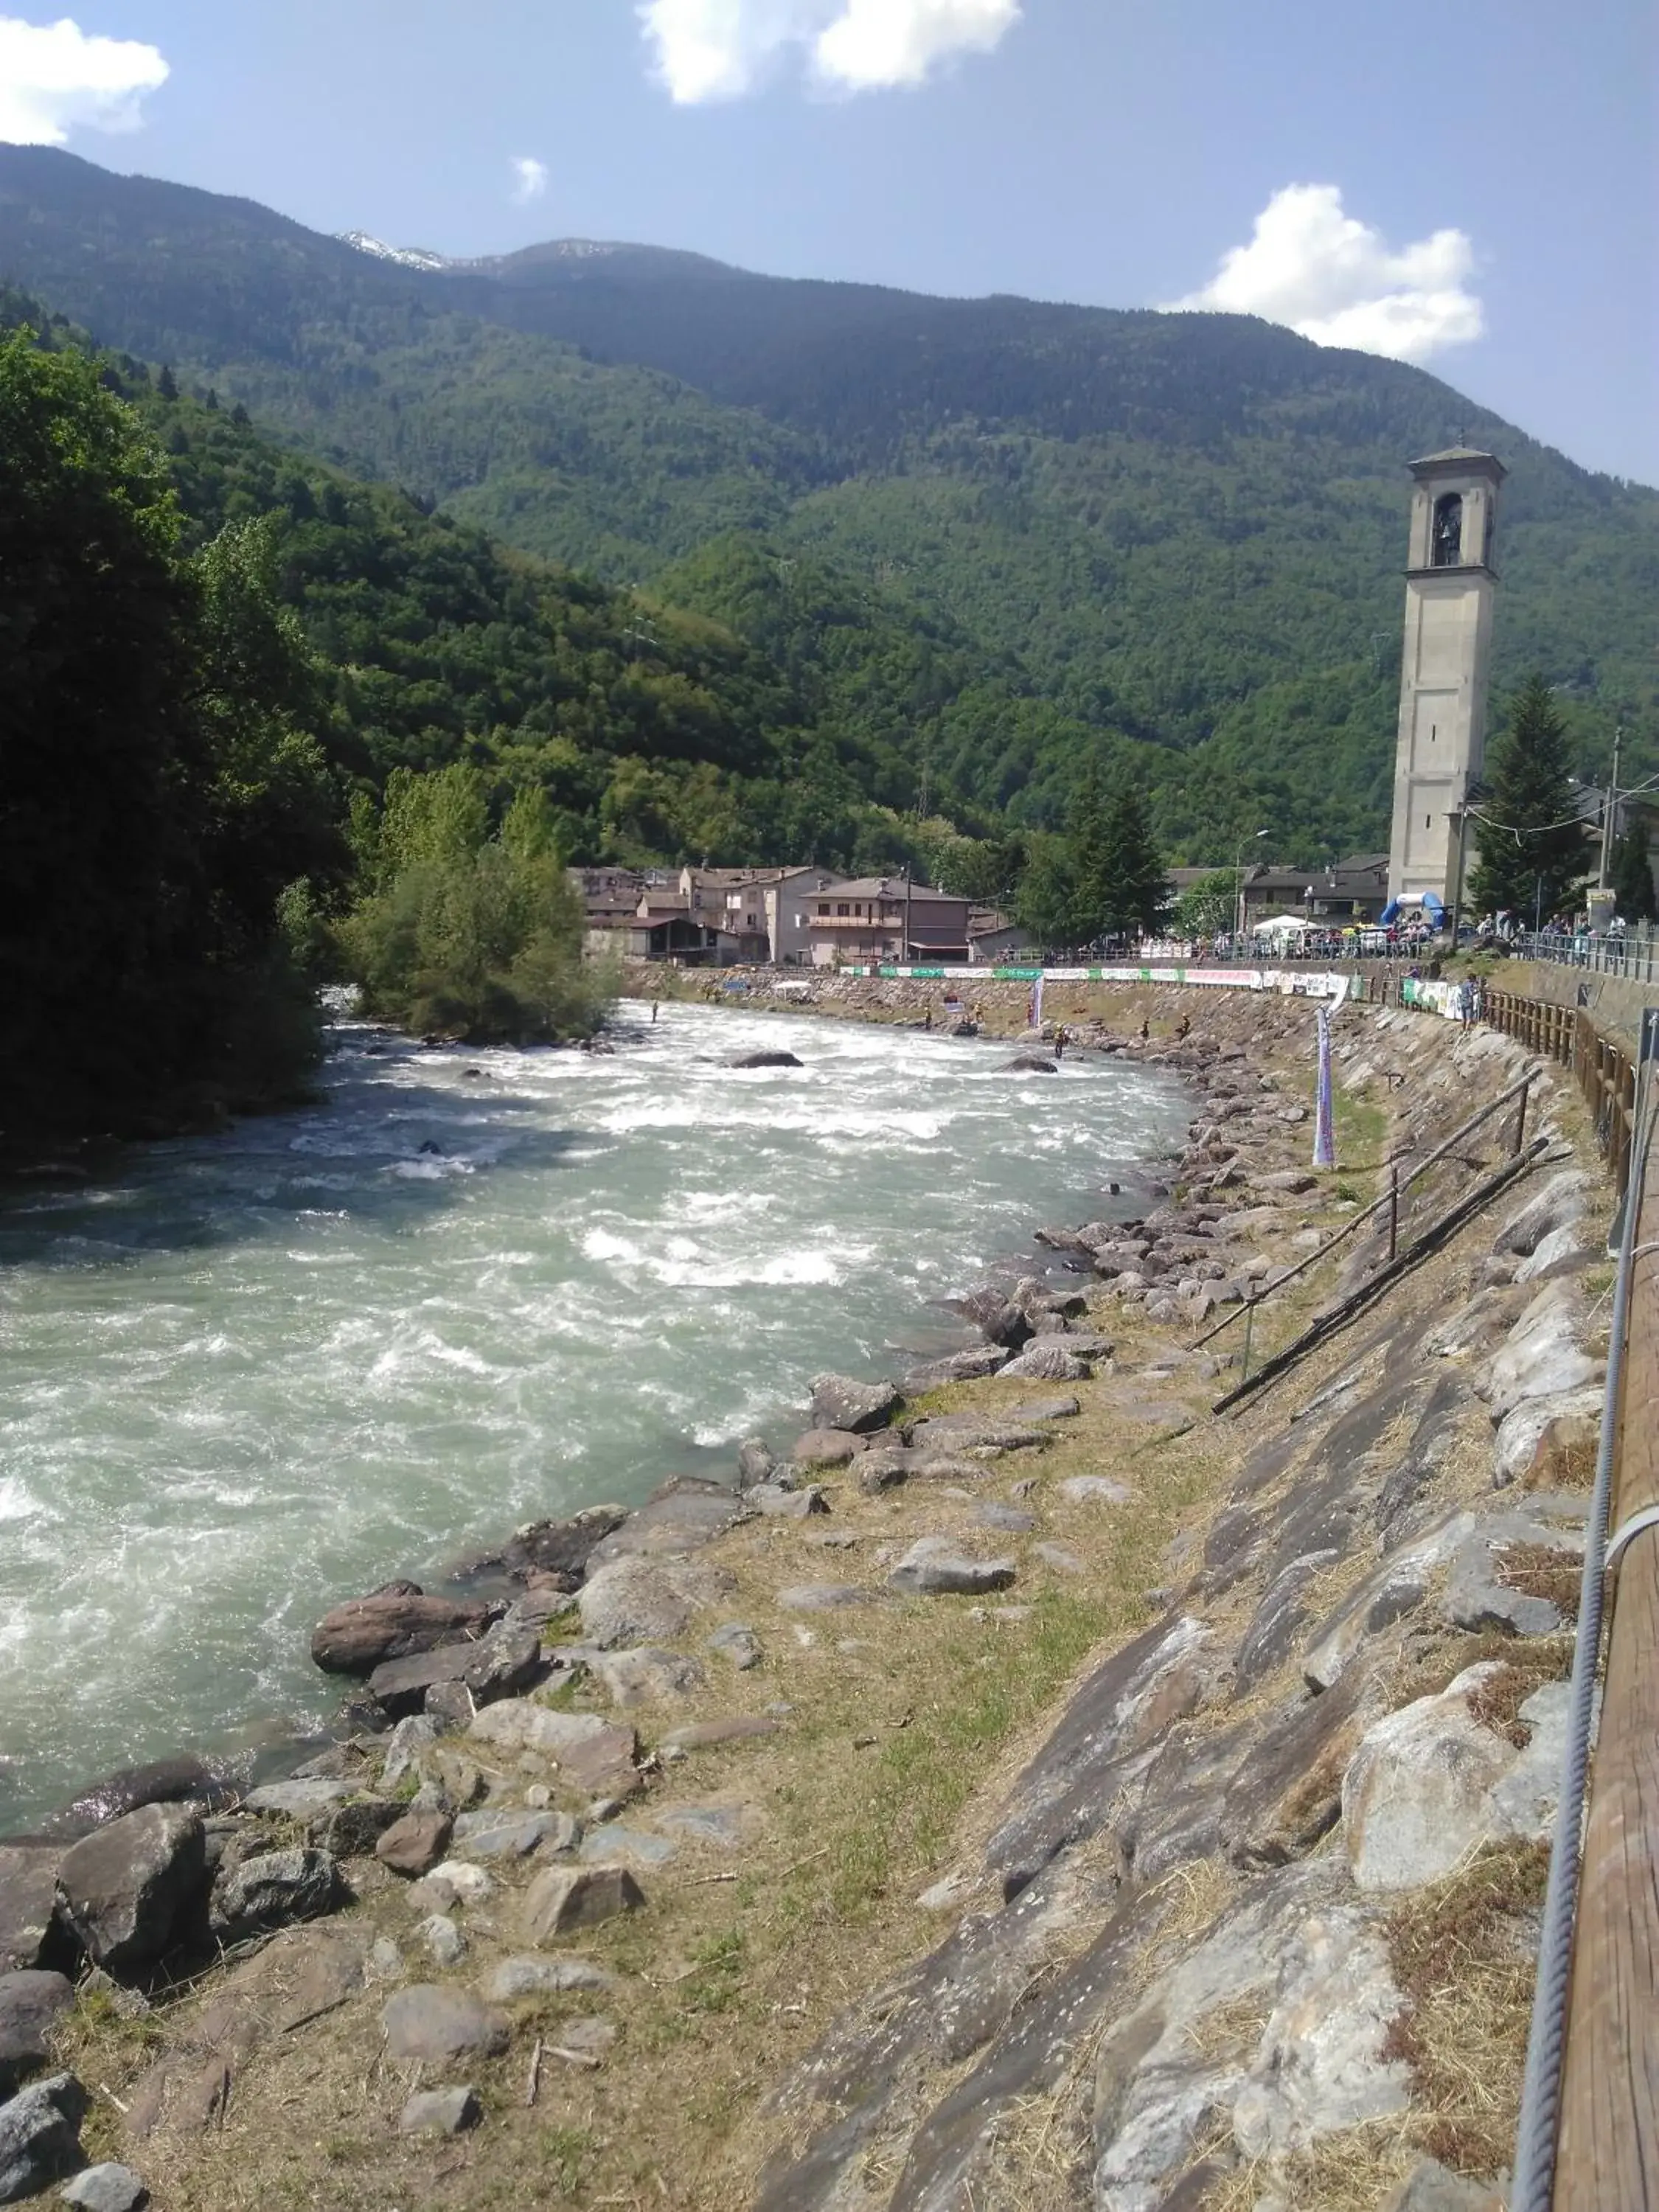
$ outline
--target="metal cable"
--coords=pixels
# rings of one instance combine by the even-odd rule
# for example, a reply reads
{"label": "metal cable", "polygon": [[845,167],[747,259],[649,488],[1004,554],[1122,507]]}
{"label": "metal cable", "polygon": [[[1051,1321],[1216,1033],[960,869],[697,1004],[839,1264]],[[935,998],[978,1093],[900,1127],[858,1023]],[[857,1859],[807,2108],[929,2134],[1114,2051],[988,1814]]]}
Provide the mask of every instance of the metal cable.
{"label": "metal cable", "polygon": [[1553,2191],[1571,1966],[1583,1838],[1583,1814],[1601,1632],[1609,1508],[1637,1227],[1654,1125],[1653,1102],[1644,1095],[1637,1140],[1632,1146],[1596,1469],[1588,1522],[1571,1690],[1569,1729],[1544,1907],[1542,1931],[1517,2133],[1510,2212],[1549,2212]]}

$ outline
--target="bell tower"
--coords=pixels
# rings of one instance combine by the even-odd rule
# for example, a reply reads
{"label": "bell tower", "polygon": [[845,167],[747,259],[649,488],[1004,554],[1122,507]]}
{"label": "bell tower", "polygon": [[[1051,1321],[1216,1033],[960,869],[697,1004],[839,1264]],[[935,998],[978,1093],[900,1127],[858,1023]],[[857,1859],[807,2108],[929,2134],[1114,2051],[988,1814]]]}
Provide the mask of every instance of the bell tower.
{"label": "bell tower", "polygon": [[1483,761],[1495,573],[1492,566],[1498,490],[1507,471],[1493,455],[1460,447],[1414,461],[1402,662],[1389,879],[1389,897],[1431,892],[1449,909],[1454,905],[1459,840],[1454,813],[1462,809]]}

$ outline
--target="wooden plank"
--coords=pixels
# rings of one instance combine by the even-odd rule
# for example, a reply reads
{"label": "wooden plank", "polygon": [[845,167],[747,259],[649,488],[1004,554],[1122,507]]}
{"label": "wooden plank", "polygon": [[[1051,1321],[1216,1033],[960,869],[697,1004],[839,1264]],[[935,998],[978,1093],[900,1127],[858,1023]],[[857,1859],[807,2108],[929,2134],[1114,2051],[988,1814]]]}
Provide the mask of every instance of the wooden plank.
{"label": "wooden plank", "polygon": [[[1659,2204],[1659,1529],[1637,1535],[1622,1556],[1613,1591],[1601,1715],[1592,1778],[1576,1923],[1553,2206],[1556,2212],[1617,2212]],[[1659,1253],[1638,1249],[1659,1235],[1659,1152],[1648,1166],[1637,1231],[1611,1528],[1659,1499]]]}

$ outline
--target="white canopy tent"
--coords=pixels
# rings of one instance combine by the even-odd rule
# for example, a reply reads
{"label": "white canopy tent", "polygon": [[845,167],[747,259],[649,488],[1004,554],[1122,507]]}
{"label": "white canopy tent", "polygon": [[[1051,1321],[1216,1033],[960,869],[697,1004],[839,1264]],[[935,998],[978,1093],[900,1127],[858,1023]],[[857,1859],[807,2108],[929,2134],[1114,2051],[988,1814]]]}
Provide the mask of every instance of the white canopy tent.
{"label": "white canopy tent", "polygon": [[1258,921],[1252,925],[1251,935],[1275,935],[1304,933],[1312,927],[1309,920],[1301,915],[1286,914]]}

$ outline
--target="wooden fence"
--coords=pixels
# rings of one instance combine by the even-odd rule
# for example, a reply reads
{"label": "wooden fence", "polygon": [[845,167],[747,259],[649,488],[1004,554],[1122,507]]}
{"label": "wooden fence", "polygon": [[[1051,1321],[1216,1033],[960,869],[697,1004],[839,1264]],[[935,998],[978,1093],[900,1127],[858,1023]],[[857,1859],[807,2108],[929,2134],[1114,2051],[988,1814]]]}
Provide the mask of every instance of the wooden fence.
{"label": "wooden fence", "polygon": [[1622,1195],[1627,1182],[1635,1121],[1637,1082],[1635,1063],[1623,1048],[1599,1030],[1587,1011],[1489,989],[1485,999],[1485,1019],[1540,1055],[1572,1067],[1594,1120],[1597,1138],[1618,1192]]}

